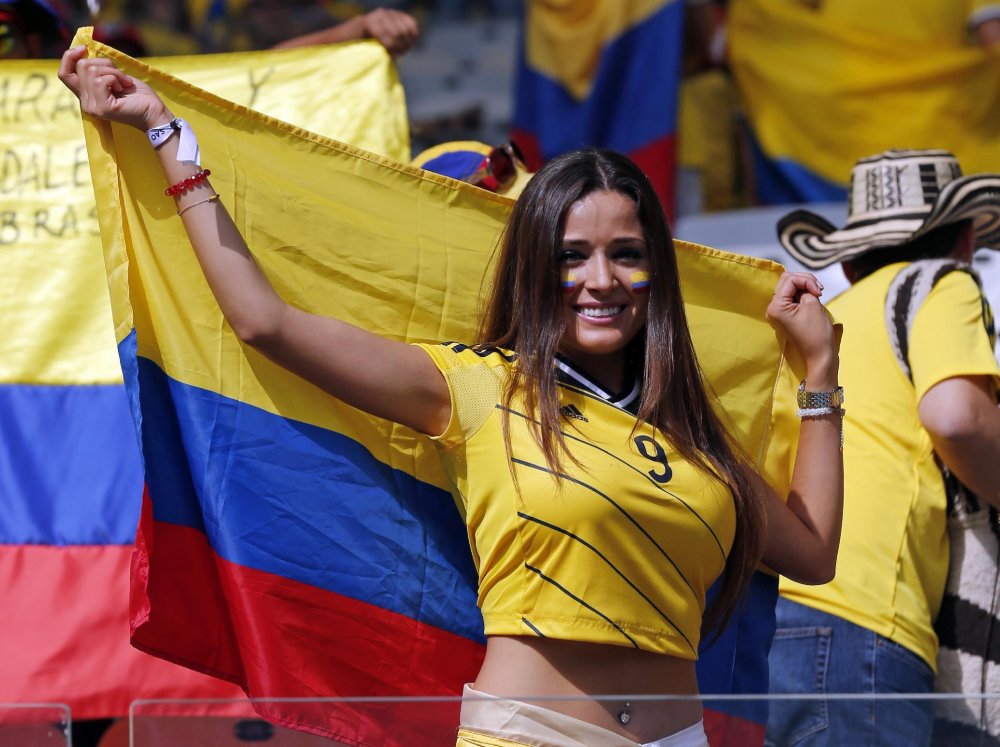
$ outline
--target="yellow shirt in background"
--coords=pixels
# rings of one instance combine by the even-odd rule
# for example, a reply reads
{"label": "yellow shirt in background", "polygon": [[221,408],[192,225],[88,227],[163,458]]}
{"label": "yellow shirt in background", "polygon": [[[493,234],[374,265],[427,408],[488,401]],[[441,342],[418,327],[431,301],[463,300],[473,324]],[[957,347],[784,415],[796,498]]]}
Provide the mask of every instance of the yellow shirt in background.
{"label": "yellow shirt in background", "polygon": [[874,273],[828,304],[831,312],[844,326],[841,354],[840,380],[845,389],[845,503],[843,532],[835,581],[822,586],[805,586],[781,579],[780,593],[790,600],[832,614],[891,639],[920,655],[932,668],[936,668],[937,640],[932,625],[940,604],[947,573],[948,549],[945,521],[946,504],[941,475],[934,461],[931,440],[918,419],[917,402],[932,386],[946,379],[964,375],[1000,376],[984,324],[982,302],[975,281],[963,272],[950,273],[939,282],[915,316],[910,336],[911,384],[895,360],[883,315],[887,288],[903,264],[894,264]]}
{"label": "yellow shirt in background", "polygon": [[826,21],[844,29],[877,35],[891,32],[893,39],[920,43],[935,43],[958,47],[969,43],[974,24],[982,17],[1000,13],[1000,3],[996,0],[916,0],[871,2],[871,0],[827,0],[820,3],[820,11]]}

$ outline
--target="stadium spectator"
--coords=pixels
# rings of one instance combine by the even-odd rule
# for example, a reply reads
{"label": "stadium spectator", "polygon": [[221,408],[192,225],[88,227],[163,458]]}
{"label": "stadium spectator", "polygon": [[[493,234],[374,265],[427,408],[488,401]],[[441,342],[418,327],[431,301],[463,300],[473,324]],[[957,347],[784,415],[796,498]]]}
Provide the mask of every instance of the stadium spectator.
{"label": "stadium spectator", "polygon": [[368,38],[378,40],[394,57],[408,52],[418,40],[420,31],[418,23],[414,17],[402,11],[383,8],[377,8],[365,13],[359,14],[348,20],[328,28],[282,41],[273,45],[274,49],[337,43]]}
{"label": "stadium spectator", "polygon": [[[783,694],[866,693],[932,693],[938,644],[933,625],[942,601],[949,560],[945,516],[947,495],[935,456],[979,496],[1000,506],[1000,412],[995,403],[1000,374],[993,352],[988,306],[975,281],[965,272],[950,272],[932,284],[941,266],[921,264],[917,260],[944,259],[970,264],[976,245],[1000,247],[1000,175],[963,176],[951,153],[932,151],[889,151],[859,161],[852,172],[848,225],[839,231],[818,215],[799,209],[778,223],[779,241],[792,256],[814,270],[840,261],[852,287],[830,303],[830,310],[844,325],[841,377],[853,400],[845,424],[845,502],[843,536],[836,578],[829,584],[812,588],[783,579],[777,613],[778,628],[771,654],[771,692]],[[904,699],[841,704],[819,700],[773,702],[767,738],[773,745],[928,745],[932,734],[932,702]],[[887,297],[912,310],[922,286],[927,295],[910,319],[913,327],[887,325]],[[929,268],[923,284],[893,285],[900,272]],[[898,361],[894,345],[909,367],[909,379]]]}
{"label": "stadium spectator", "polygon": [[516,144],[509,142],[494,147],[477,141],[449,141],[422,151],[411,161],[412,165],[475,185],[492,192],[516,199],[524,189],[531,175]]}

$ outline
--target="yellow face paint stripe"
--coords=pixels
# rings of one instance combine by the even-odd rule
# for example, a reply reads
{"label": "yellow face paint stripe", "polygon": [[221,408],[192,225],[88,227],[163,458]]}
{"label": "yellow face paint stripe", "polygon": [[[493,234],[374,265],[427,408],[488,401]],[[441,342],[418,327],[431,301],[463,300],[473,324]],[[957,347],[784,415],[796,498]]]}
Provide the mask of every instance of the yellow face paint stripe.
{"label": "yellow face paint stripe", "polygon": [[633,291],[643,293],[649,291],[650,278],[649,273],[645,271],[636,271],[630,277],[630,282]]}
{"label": "yellow face paint stripe", "polygon": [[570,293],[574,291],[578,285],[576,274],[571,271],[564,274],[561,284],[564,293]]}

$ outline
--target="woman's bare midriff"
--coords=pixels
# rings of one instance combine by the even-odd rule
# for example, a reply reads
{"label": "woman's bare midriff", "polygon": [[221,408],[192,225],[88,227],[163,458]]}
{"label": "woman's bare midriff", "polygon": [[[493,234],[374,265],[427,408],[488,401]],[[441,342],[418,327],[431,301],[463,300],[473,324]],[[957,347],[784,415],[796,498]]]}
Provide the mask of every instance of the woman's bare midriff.
{"label": "woman's bare midriff", "polygon": [[[616,718],[626,702],[624,698],[594,698],[609,695],[696,695],[698,691],[694,662],[656,653],[609,645],[527,637],[493,636],[488,639],[485,661],[472,687],[484,693],[527,701],[613,731],[640,743],[657,740],[697,723],[702,717],[702,705],[697,699],[630,702],[630,719],[625,727]],[[544,700],[548,695],[559,699]]]}

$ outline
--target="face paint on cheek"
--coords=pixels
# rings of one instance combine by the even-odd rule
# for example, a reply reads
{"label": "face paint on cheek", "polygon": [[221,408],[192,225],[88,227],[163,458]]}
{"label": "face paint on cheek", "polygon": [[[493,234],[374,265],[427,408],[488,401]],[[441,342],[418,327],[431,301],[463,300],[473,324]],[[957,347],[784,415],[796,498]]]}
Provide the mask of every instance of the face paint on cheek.
{"label": "face paint on cheek", "polygon": [[649,291],[650,279],[649,273],[645,271],[636,271],[630,277],[630,281],[633,292],[638,293],[646,293]]}
{"label": "face paint on cheek", "polygon": [[564,294],[569,294],[575,291],[578,284],[576,274],[572,271],[565,271],[562,275],[561,286]]}

